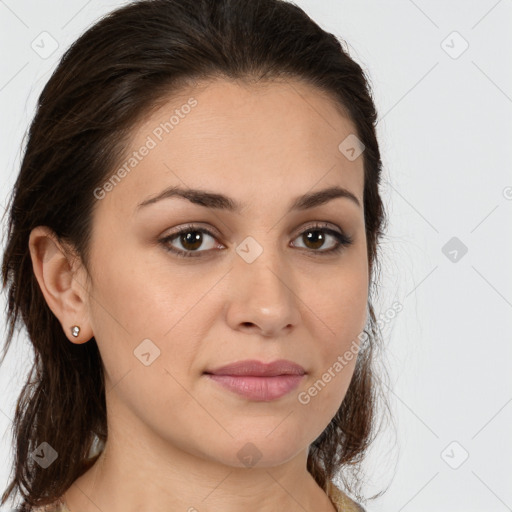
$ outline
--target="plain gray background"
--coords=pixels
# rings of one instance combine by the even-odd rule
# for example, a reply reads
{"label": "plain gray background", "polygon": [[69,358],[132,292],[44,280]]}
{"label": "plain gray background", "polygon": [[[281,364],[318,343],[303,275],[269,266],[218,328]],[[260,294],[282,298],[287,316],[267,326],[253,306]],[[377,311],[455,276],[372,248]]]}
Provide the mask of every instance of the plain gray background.
{"label": "plain gray background", "polygon": [[[384,326],[386,364],[392,378],[389,393],[396,424],[384,430],[372,449],[365,468],[369,474],[368,495],[388,486],[385,495],[367,506],[367,511],[471,511],[500,512],[512,509],[512,333],[512,52],[512,0],[451,1],[297,0],[297,4],[325,29],[346,40],[351,56],[368,72],[379,113],[378,131],[385,171],[382,191],[391,221],[383,247],[382,288],[376,313],[385,312],[397,300],[404,309]],[[24,1],[0,0],[0,107],[1,111],[0,162],[1,203],[4,207],[18,171],[23,134],[32,118],[37,97],[66,47],[99,17],[122,3],[98,0]],[[11,456],[10,419],[31,355],[26,338],[20,337],[0,373],[0,420],[2,461]],[[0,469],[1,491],[6,485],[9,468],[5,462]]]}

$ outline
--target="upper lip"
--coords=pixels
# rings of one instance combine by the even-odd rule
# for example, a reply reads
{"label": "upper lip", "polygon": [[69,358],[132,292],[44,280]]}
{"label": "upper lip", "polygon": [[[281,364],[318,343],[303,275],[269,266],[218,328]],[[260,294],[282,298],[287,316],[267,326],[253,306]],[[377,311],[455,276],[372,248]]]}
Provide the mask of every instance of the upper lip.
{"label": "upper lip", "polygon": [[208,374],[240,376],[267,376],[269,377],[283,375],[303,375],[306,373],[303,367],[289,360],[280,359],[269,363],[265,363],[257,360],[248,360],[236,362],[211,370],[204,371]]}

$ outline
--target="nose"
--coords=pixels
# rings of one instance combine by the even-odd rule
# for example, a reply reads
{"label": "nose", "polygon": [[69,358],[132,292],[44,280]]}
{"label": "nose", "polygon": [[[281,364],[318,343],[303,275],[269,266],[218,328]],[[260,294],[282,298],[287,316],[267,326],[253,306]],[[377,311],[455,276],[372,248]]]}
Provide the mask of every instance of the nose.
{"label": "nose", "polygon": [[283,262],[274,251],[263,251],[252,263],[248,263],[242,258],[236,258],[231,272],[232,288],[233,292],[228,305],[227,320],[233,329],[257,333],[265,337],[277,337],[292,330],[300,322],[300,313],[299,308],[301,301],[297,293],[297,286],[295,277],[292,271],[286,268]]}

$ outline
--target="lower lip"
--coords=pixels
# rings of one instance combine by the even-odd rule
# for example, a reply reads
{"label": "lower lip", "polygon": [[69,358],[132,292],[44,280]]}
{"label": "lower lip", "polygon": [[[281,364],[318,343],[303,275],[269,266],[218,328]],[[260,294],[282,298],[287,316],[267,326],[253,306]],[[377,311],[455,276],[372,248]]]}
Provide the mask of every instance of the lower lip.
{"label": "lower lip", "polygon": [[271,377],[243,376],[223,375],[205,374],[210,378],[225,388],[248,399],[256,401],[271,401],[282,397],[289,393],[298,386],[305,375],[282,375]]}

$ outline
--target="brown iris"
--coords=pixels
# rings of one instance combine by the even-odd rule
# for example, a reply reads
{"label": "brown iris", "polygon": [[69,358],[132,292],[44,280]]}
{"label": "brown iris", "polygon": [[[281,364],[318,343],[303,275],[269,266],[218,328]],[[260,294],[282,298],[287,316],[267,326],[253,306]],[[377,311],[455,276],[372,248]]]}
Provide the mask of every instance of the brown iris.
{"label": "brown iris", "polygon": [[325,241],[325,234],[318,230],[307,230],[303,235],[304,239],[308,241],[308,243],[313,244],[313,248],[315,249],[320,248]]}
{"label": "brown iris", "polygon": [[202,242],[203,233],[199,231],[189,231],[181,235],[180,236],[180,241],[185,249],[193,251],[193,250],[197,249],[201,246]]}

